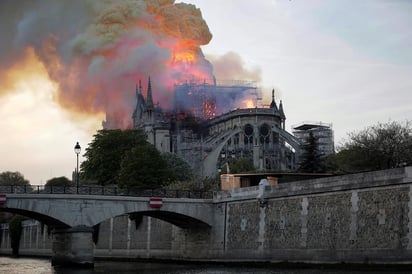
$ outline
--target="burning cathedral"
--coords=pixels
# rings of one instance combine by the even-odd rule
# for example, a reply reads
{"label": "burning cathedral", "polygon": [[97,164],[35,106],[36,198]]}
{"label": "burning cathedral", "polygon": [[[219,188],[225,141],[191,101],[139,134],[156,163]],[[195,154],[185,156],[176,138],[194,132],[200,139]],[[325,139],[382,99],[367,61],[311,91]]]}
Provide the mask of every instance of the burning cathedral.
{"label": "burning cathedral", "polygon": [[248,158],[252,160],[256,169],[263,171],[292,171],[297,168],[299,152],[299,141],[292,135],[285,130],[285,115],[282,102],[276,103],[274,90],[272,90],[272,100],[269,106],[257,106],[261,97],[255,82],[242,81],[222,82],[191,81],[180,84],[175,84],[172,110],[166,110],[153,102],[152,80],[149,78],[147,89],[143,91],[141,81],[136,88],[136,105],[132,116],[134,128],[144,129],[148,137],[149,142],[156,146],[159,151],[176,153],[187,161],[198,176],[209,177],[217,175],[220,169],[229,168],[232,161],[242,158]]}
{"label": "burning cathedral", "polygon": [[[247,72],[245,78],[259,80],[257,72],[243,68],[241,59],[232,53],[217,57],[214,64],[206,59],[201,47],[207,45],[213,37],[199,9],[194,5],[173,0],[99,1],[80,1],[63,0],[59,1],[36,1],[36,4],[4,5],[8,15],[4,19],[5,28],[12,30],[2,42],[12,54],[3,63],[19,72],[21,67],[28,67],[34,70],[47,72],[47,78],[56,84],[56,94],[52,95],[64,109],[77,114],[88,115],[106,113],[106,119],[103,123],[103,128],[143,128],[149,139],[160,151],[176,153],[186,159],[197,173],[203,177],[216,175],[219,169],[227,168],[234,159],[247,158],[252,160],[256,169],[264,171],[291,171],[297,168],[299,153],[299,141],[285,130],[285,115],[282,102],[276,102],[273,90],[270,106],[260,105],[260,91],[254,81],[217,81],[214,75],[231,79],[238,76],[237,71]],[[311,124],[294,128],[302,140],[309,131],[317,132],[323,139],[325,126]],[[136,89],[136,102],[129,85],[147,77],[150,74],[154,78],[143,85],[139,83]],[[49,16],[52,9],[54,16]],[[162,103],[155,103],[154,98]]]}

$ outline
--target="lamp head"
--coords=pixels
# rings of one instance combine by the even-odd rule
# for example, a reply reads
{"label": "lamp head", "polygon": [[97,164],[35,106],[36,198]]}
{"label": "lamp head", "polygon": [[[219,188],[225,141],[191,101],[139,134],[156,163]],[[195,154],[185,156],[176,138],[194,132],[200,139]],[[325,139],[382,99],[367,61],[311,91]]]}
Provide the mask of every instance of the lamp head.
{"label": "lamp head", "polygon": [[80,154],[81,150],[81,146],[80,148],[79,142],[77,142],[74,148],[74,152],[77,154]]}

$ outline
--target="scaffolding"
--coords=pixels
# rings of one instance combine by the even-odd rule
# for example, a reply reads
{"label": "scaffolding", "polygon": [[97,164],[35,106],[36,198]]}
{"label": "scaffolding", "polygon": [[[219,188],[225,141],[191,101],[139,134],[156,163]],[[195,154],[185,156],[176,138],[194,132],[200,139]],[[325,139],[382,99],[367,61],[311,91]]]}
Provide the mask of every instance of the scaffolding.
{"label": "scaffolding", "polygon": [[198,81],[192,80],[183,84],[175,84],[174,102],[174,106],[176,113],[188,113],[202,120],[210,119],[222,114],[238,108],[243,108],[246,101],[252,102],[255,108],[259,105],[261,98],[261,93],[254,81],[227,80],[223,81],[212,81],[213,85],[208,81]]}
{"label": "scaffolding", "polygon": [[293,136],[294,135],[303,145],[308,139],[311,132],[317,140],[318,151],[323,155],[327,155],[331,154],[335,152],[334,143],[334,134],[332,128],[332,123],[327,123],[310,121],[306,121],[292,127]]}

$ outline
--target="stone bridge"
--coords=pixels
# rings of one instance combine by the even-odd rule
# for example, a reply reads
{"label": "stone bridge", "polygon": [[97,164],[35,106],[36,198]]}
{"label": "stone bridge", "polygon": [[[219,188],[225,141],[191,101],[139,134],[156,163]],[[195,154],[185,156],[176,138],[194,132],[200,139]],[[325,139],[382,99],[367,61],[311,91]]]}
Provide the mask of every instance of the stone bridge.
{"label": "stone bridge", "polygon": [[[40,220],[52,227],[51,239],[36,226],[36,231],[28,229],[23,241],[39,240],[41,234],[47,243],[47,251],[53,254],[52,264],[93,264],[94,256],[103,258],[112,257],[210,261],[309,262],[315,263],[392,264],[396,266],[412,266],[412,166],[393,169],[290,182],[283,182],[270,186],[264,185],[216,192],[210,199],[200,199],[201,195],[193,193],[186,195],[175,194],[172,198],[172,193],[164,193],[161,208],[150,207],[150,197],[161,197],[151,192],[144,195],[137,191],[126,193],[119,193],[124,190],[116,189],[117,195],[135,194],[140,197],[116,196],[104,189],[104,195],[94,195],[97,188],[64,189],[61,194],[45,194],[47,189],[29,187],[24,191],[33,193],[15,193],[22,190],[4,191],[0,185],[0,193],[8,193],[4,204],[4,196],[0,195],[0,211],[14,212]],[[40,244],[25,246],[34,254],[40,250]],[[2,242],[3,250],[10,251],[8,243]],[[93,236],[98,236],[99,240],[93,243]],[[175,225],[152,219],[164,220]],[[92,194],[83,196],[84,191]],[[131,228],[134,219],[136,227]]]}
{"label": "stone bridge", "polygon": [[93,195],[59,194],[7,194],[7,202],[0,210],[15,213],[41,221],[50,227],[57,228],[66,228],[82,226],[92,227],[108,219],[125,214],[141,215],[154,217],[171,223],[182,228],[201,227],[210,227],[212,223],[213,209],[212,200],[200,199],[176,198],[162,198],[162,204],[160,208],[155,208],[150,206],[150,197],[107,196]]}
{"label": "stone bridge", "polygon": [[52,229],[53,237],[53,253],[52,264],[57,265],[72,264],[93,265],[93,247],[92,235],[97,225],[105,220],[127,214],[132,218],[138,218],[142,216],[150,216],[173,224],[184,229],[209,229],[213,222],[213,204],[211,199],[167,198],[159,198],[151,203],[152,198],[148,197],[115,196],[68,194],[30,194],[26,193],[20,194],[12,193],[5,196],[6,202],[0,206],[0,211],[16,213],[42,222]]}

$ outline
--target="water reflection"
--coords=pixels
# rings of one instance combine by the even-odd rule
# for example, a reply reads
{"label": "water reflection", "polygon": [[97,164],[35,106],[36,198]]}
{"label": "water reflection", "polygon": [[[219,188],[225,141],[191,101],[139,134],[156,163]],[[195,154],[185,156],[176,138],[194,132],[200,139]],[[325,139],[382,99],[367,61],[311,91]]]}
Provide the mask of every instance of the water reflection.
{"label": "water reflection", "polygon": [[300,274],[304,273],[313,274],[317,273],[322,274],[355,274],[370,273],[393,274],[391,273],[401,274],[412,273],[409,271],[396,271],[395,269],[384,271],[365,271],[343,270],[319,269],[280,269],[273,266],[269,266],[261,268],[253,267],[233,267],[214,265],[196,265],[174,264],[145,263],[131,262],[122,262],[96,261],[93,269],[66,268],[58,267],[52,267],[49,259],[25,258],[18,258],[0,257],[0,273],[15,274],[75,274],[108,273],[112,274],[121,273],[135,273],[178,274],[231,274],[229,273],[246,274],[256,273],[263,274]]}
{"label": "water reflection", "polygon": [[0,273],[15,274],[46,274],[55,273],[51,265],[49,260],[45,259],[16,258],[0,257]]}

